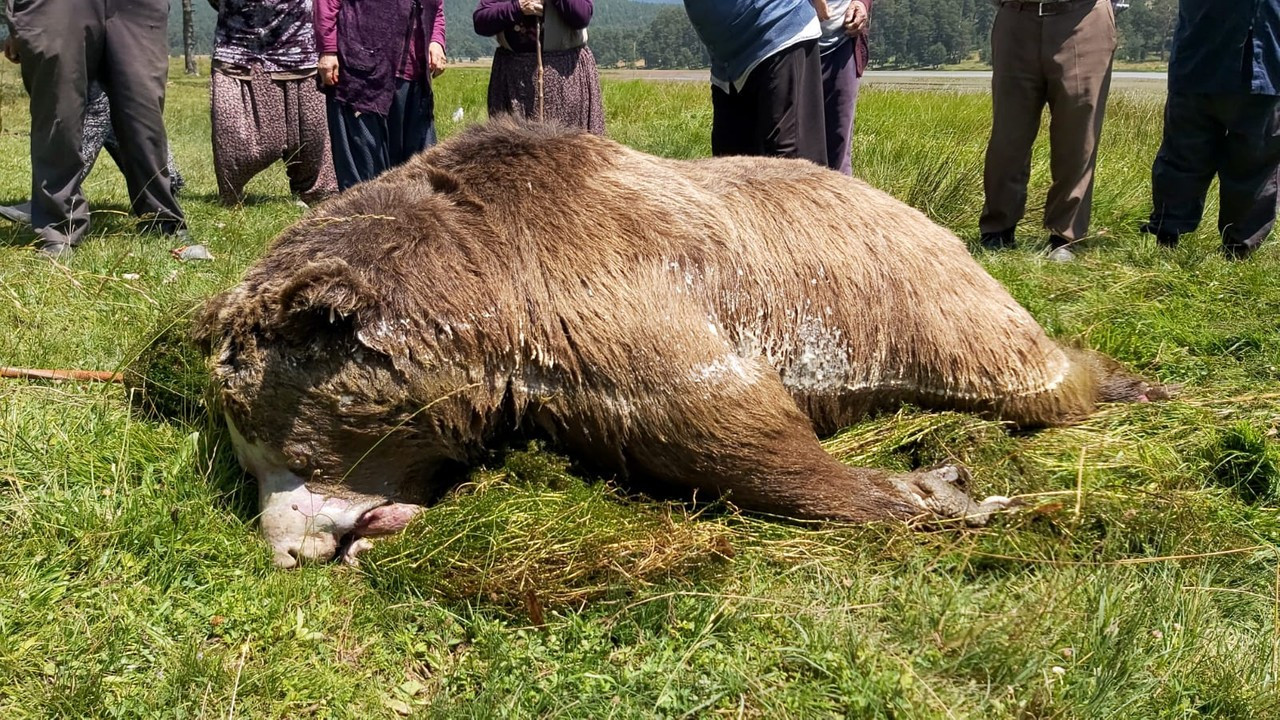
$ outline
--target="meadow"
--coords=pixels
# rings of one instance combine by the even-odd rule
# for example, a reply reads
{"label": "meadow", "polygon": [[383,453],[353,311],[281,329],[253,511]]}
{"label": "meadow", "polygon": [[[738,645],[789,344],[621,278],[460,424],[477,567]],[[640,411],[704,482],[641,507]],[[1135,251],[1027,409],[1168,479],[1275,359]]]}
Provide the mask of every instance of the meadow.
{"label": "meadow", "polygon": [[[66,265],[38,258],[29,231],[0,225],[0,365],[136,370],[158,384],[156,409],[115,385],[0,380],[0,534],[10,545],[0,556],[0,718],[67,717],[276,718],[460,717],[1218,718],[1280,718],[1280,414],[1280,245],[1273,240],[1246,263],[1221,260],[1212,221],[1170,252],[1135,230],[1148,208],[1148,173],[1161,128],[1159,97],[1114,96],[1100,154],[1094,241],[1068,266],[1046,262],[1035,222],[1048,180],[1046,147],[1037,147],[1023,248],[979,258],[1056,338],[1108,352],[1143,373],[1184,387],[1172,402],[1107,407],[1080,426],[1020,434],[974,416],[902,410],[844,430],[825,444],[840,460],[902,468],[959,460],[974,470],[973,493],[1019,496],[1028,507],[977,531],[801,524],[637,497],[535,445],[496,455],[400,539],[380,545],[360,569],[325,566],[278,572],[254,531],[255,489],[232,457],[224,429],[204,404],[203,367],[180,337],[186,318],[202,299],[232,284],[284,226],[300,217],[279,166],[256,181],[243,208],[218,206],[210,156],[207,78],[174,74],[167,113],[174,152],[189,183],[182,196],[195,236],[217,259],[201,264],[174,261],[167,240],[134,233],[122,179],[105,155],[87,183],[95,224],[86,246]],[[990,101],[985,95],[872,90],[861,101],[855,151],[856,172],[974,242]],[[610,136],[642,150],[676,158],[709,155],[710,105],[705,85],[610,80],[604,86]],[[0,69],[0,203],[25,199],[29,181],[25,100],[12,65]],[[444,137],[484,115],[485,72],[454,68],[437,83],[437,118]]]}

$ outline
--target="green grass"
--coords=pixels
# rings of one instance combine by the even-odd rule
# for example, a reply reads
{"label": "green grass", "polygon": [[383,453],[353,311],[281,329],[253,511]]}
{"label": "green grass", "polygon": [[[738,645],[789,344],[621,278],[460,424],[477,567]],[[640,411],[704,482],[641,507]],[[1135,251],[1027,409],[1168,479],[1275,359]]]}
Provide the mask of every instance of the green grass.
{"label": "green grass", "polygon": [[[198,300],[233,283],[279,230],[297,217],[279,166],[254,182],[246,207],[226,210],[215,203],[205,80],[173,77],[168,115],[175,153],[191,184],[183,197],[196,236],[218,257],[214,263],[183,265],[168,258],[168,242],[133,234],[122,181],[105,158],[87,183],[96,225],[86,247],[64,268],[35,258],[30,233],[0,226],[0,365],[121,369],[139,359],[149,378],[172,389],[157,412],[130,402],[117,385],[0,383],[0,532],[10,545],[0,558],[0,717],[448,717],[1263,718],[1280,716],[1280,521],[1277,517],[1280,260],[1274,241],[1247,263],[1217,259],[1211,228],[1166,253],[1134,230],[1148,203],[1148,174],[1161,123],[1155,99],[1115,97],[1101,150],[1095,217],[1099,240],[1072,266],[1049,265],[1030,247],[981,259],[1056,337],[1106,351],[1145,373],[1186,387],[1171,403],[1110,407],[1079,427],[1016,435],[972,416],[904,411],[862,423],[827,442],[844,461],[899,467],[956,459],[974,468],[974,493],[1024,495],[1032,509],[980,531],[911,532],[897,527],[803,526],[626,496],[604,478],[579,479],[563,461],[535,447],[497,458],[399,539],[376,548],[362,572],[330,566],[275,572],[253,526],[255,490],[231,457],[224,432],[203,410],[200,369],[179,346],[169,355],[143,352],[152,339],[179,329]],[[855,153],[858,173],[973,240],[981,199],[981,162],[989,111],[984,95],[871,91],[862,97]],[[705,86],[609,82],[605,88],[611,135],[640,149],[683,158],[708,154],[710,110]],[[0,67],[0,202],[25,198],[28,179],[25,113],[13,66]],[[458,106],[471,122],[483,116],[484,72],[453,70],[438,82],[438,114],[445,136]],[[1047,186],[1047,152],[1039,147],[1032,172],[1033,205]]]}

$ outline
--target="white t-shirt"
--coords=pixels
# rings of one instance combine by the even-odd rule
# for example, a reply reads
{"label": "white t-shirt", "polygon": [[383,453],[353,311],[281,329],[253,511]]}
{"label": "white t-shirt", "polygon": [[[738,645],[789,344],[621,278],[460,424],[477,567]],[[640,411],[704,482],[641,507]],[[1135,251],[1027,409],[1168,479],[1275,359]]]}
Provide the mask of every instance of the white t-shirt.
{"label": "white t-shirt", "polygon": [[824,52],[837,46],[849,37],[845,32],[843,24],[845,14],[851,4],[852,0],[828,0],[827,4],[830,14],[829,18],[822,23],[822,35],[819,41],[820,52]]}

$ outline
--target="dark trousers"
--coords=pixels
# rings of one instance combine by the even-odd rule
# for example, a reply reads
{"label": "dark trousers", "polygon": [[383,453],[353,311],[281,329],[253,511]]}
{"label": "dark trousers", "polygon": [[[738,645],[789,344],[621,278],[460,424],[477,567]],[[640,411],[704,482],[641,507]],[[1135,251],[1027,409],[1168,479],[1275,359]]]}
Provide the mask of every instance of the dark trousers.
{"label": "dark trousers", "polygon": [[851,160],[851,146],[856,116],[856,106],[860,83],[856,72],[855,51],[856,42],[850,38],[820,56],[821,63],[824,103],[824,120],[826,137],[827,167],[848,175],[852,175]]}
{"label": "dark trousers", "polygon": [[111,122],[121,150],[119,158],[131,198],[131,210],[164,232],[174,232],[186,224],[173,192],[167,166],[167,142],[163,113],[168,64],[167,20],[169,0],[29,0],[16,6],[10,17],[21,61],[23,82],[31,98],[32,224],[45,245],[79,244],[89,226],[89,208],[81,188],[83,127],[90,82],[100,81],[110,100]]}
{"label": "dark trousers", "polygon": [[432,90],[428,82],[399,79],[390,109],[386,116],[369,113],[358,113],[350,107],[329,98],[327,105],[328,123],[334,166],[340,191],[360,183],[373,179],[384,172],[405,162],[415,154],[435,144],[434,101]]}
{"label": "dark trousers", "polygon": [[1001,232],[1015,227],[1025,214],[1033,148],[1046,103],[1050,110],[1050,165],[1052,180],[1045,202],[1044,225],[1052,234],[1073,242],[1088,236],[1097,152],[1109,91],[1113,55],[1118,42],[1113,8],[1109,0],[1088,1],[1076,0],[1041,16],[1038,4],[1005,4],[999,9],[991,32],[993,124],[985,159],[984,178],[985,203],[980,222],[981,232]]}
{"label": "dark trousers", "polygon": [[1220,209],[1218,227],[1224,247],[1246,251],[1254,249],[1265,240],[1276,220],[1277,192],[1277,169],[1280,165],[1280,98],[1274,96],[1170,93],[1166,101],[1163,140],[1152,169],[1153,205],[1149,228],[1158,233],[1182,234],[1195,230],[1202,218],[1207,191],[1215,173],[1220,180]]}
{"label": "dark trousers", "polygon": [[767,58],[755,67],[741,89],[726,92],[717,87],[712,88],[713,119],[711,143],[713,156],[748,155],[805,158],[825,167],[827,160],[821,70],[816,39],[789,47]]}

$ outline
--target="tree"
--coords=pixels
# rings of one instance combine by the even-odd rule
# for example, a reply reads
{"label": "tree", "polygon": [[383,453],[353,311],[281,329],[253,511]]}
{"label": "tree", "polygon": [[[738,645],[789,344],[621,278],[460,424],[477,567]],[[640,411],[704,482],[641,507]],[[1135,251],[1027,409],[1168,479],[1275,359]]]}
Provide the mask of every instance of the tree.
{"label": "tree", "polygon": [[[917,67],[961,62],[977,54],[982,63],[990,63],[990,31],[997,9],[989,0],[875,0],[870,24],[871,62],[879,66]],[[1177,15],[1177,0],[1132,0],[1132,9],[1117,16],[1120,44],[1119,58],[1141,61],[1156,56],[1165,60]]]}
{"label": "tree", "polygon": [[182,0],[183,42],[184,47],[185,69],[186,74],[191,75],[198,74],[196,61],[194,20],[192,0]]}
{"label": "tree", "polygon": [[1128,11],[1117,16],[1117,24],[1120,34],[1120,47],[1117,55],[1126,60],[1140,62],[1154,55],[1161,61],[1165,60],[1177,16],[1177,0],[1135,0]]}
{"label": "tree", "polygon": [[681,6],[662,7],[639,40],[638,48],[646,66],[652,68],[684,68],[707,67],[710,63],[709,55]]}
{"label": "tree", "polygon": [[589,35],[589,45],[600,67],[614,67],[624,64],[631,64],[638,60],[640,56],[638,48],[641,32],[639,28],[625,30],[608,28],[591,31]]}
{"label": "tree", "polygon": [[924,53],[923,60],[925,65],[936,67],[945,64],[949,58],[949,54],[946,46],[939,42],[928,47]]}

